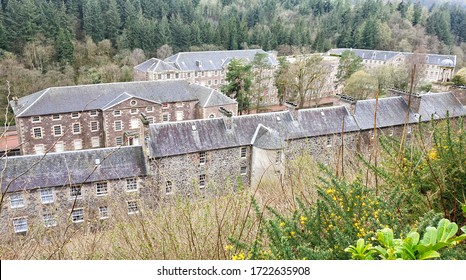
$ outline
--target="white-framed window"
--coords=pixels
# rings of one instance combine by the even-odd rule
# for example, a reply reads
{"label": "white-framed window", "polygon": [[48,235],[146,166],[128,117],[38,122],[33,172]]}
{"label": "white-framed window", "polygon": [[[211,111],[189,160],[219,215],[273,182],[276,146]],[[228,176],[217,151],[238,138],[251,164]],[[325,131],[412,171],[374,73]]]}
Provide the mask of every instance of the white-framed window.
{"label": "white-framed window", "polygon": [[71,118],[75,119],[78,118],[79,118],[80,114],[79,112],[72,112],[71,114]]}
{"label": "white-framed window", "polygon": [[80,134],[81,132],[81,128],[80,123],[74,123],[73,126],[73,134]]}
{"label": "white-framed window", "polygon": [[208,80],[208,84],[209,86],[213,83],[212,82],[211,80]]}
{"label": "white-framed window", "polygon": [[115,121],[114,124],[114,130],[117,131],[121,131],[122,129],[122,121]]}
{"label": "white-framed window", "polygon": [[166,195],[167,194],[172,194],[173,192],[173,186],[171,181],[166,181],[165,188]]}
{"label": "white-framed window", "polygon": [[199,155],[199,162],[201,165],[205,164],[207,160],[206,159],[206,152],[200,152]]}
{"label": "white-framed window", "polygon": [[201,71],[201,76],[204,77],[205,77],[205,71]]}
{"label": "white-framed window", "polygon": [[199,76],[199,72],[197,71],[195,71],[195,77],[198,77]]}
{"label": "white-framed window", "polygon": [[22,233],[27,232],[28,228],[27,221],[27,219],[23,217],[21,218],[17,218],[13,219],[13,226],[16,234],[17,233]]}
{"label": "white-framed window", "polygon": [[81,150],[82,148],[82,140],[80,139],[75,139],[73,140],[74,150]]}
{"label": "white-framed window", "polygon": [[43,144],[38,144],[34,146],[34,148],[35,154],[44,154],[45,152],[45,148]]}
{"label": "white-framed window", "polygon": [[206,175],[204,174],[200,174],[199,177],[199,186],[200,188],[204,188],[206,183]]}
{"label": "white-framed window", "polygon": [[139,128],[139,120],[136,118],[132,118],[131,121],[131,129],[135,129]]}
{"label": "white-framed window", "polygon": [[219,75],[218,74],[218,70],[215,70],[214,73],[215,76]]}
{"label": "white-framed window", "polygon": [[138,212],[138,206],[137,201],[127,201],[128,210],[128,214],[133,214]]}
{"label": "white-framed window", "polygon": [[91,137],[91,146],[94,148],[100,147],[100,138],[98,137]]}
{"label": "white-framed window", "polygon": [[176,102],[176,107],[183,107],[184,106],[183,102]]}
{"label": "white-framed window", "polygon": [[282,151],[276,151],[275,164],[280,164],[282,161]]}
{"label": "white-framed window", "polygon": [[91,127],[91,131],[98,131],[99,129],[99,122],[97,121],[91,121],[90,125]]}
{"label": "white-framed window", "polygon": [[70,189],[70,197],[71,199],[80,198],[82,195],[82,190],[81,186],[71,186]]}
{"label": "white-framed window", "polygon": [[46,189],[42,189],[38,190],[40,191],[41,202],[44,204],[54,203],[53,190],[51,188],[47,188]]}
{"label": "white-framed window", "polygon": [[247,154],[247,147],[241,147],[240,152],[241,159],[242,158],[246,158]]}
{"label": "white-framed window", "polygon": [[162,109],[168,109],[169,107],[169,103],[162,103]]}
{"label": "white-framed window", "polygon": [[191,77],[191,73],[189,71],[187,74],[188,79],[189,78]]}
{"label": "white-framed window", "polygon": [[162,121],[164,122],[168,122],[169,120],[169,115],[170,114],[166,113],[162,115]]}
{"label": "white-framed window", "polygon": [[179,73],[176,73],[175,76],[176,79],[179,79]]}
{"label": "white-framed window", "polygon": [[37,127],[33,128],[33,134],[35,139],[43,138],[42,137],[42,128],[40,127]]}
{"label": "white-framed window", "polygon": [[412,131],[411,126],[407,126],[407,132],[409,135]]}
{"label": "white-framed window", "polygon": [[158,74],[157,77],[158,80],[161,80],[162,79],[162,75],[160,74]]}
{"label": "white-framed window", "polygon": [[109,213],[108,206],[101,206],[100,205],[99,210],[100,219],[107,219],[109,217]]}
{"label": "white-framed window", "polygon": [[149,106],[146,108],[146,112],[153,112],[153,106]]}
{"label": "white-framed window", "polygon": [[115,139],[115,143],[118,147],[119,146],[123,145],[123,138],[121,137],[116,137]]}
{"label": "white-framed window", "polygon": [[154,117],[150,116],[151,117],[146,117],[146,118],[149,123],[149,124],[153,124],[154,122]]}
{"label": "white-framed window", "polygon": [[90,111],[90,116],[97,116],[98,115],[97,110],[94,110]]}
{"label": "white-framed window", "polygon": [[9,195],[10,203],[11,208],[19,208],[24,206],[24,201],[23,197],[21,193],[13,193]]}
{"label": "white-framed window", "polygon": [[332,135],[327,135],[326,142],[327,147],[331,147],[332,145],[333,140],[332,137],[333,139]]}
{"label": "white-framed window", "polygon": [[83,209],[74,209],[73,211],[72,209],[71,218],[73,223],[79,223],[84,221],[84,213]]}
{"label": "white-framed window", "polygon": [[55,143],[55,151],[58,152],[63,152],[64,150],[64,143],[63,141],[59,141]]}
{"label": "white-framed window", "polygon": [[41,121],[41,117],[39,116],[34,116],[31,118],[33,123],[36,123]]}
{"label": "white-framed window", "polygon": [[137,179],[135,178],[127,178],[126,181],[126,190],[129,191],[137,191],[138,186],[137,183]]}
{"label": "white-framed window", "polygon": [[176,120],[178,121],[182,121],[184,117],[184,112],[182,111],[177,111],[176,114]]}
{"label": "white-framed window", "polygon": [[240,169],[240,174],[242,175],[246,175],[247,173],[247,166],[241,166]]}
{"label": "white-framed window", "polygon": [[211,113],[208,117],[211,118],[215,118],[215,114]]}
{"label": "white-framed window", "polygon": [[52,214],[48,213],[47,214],[43,214],[43,219],[45,227],[53,227],[57,225],[57,222]]}
{"label": "white-framed window", "polygon": [[218,84],[218,80],[216,78],[214,81],[215,86],[216,85]]}
{"label": "white-framed window", "polygon": [[132,114],[133,115],[138,113],[138,109],[136,108],[131,108],[130,110],[130,114]]}
{"label": "white-framed window", "polygon": [[109,194],[108,193],[108,186],[107,182],[99,182],[97,183],[96,184],[96,192],[97,196],[101,196]]}
{"label": "white-framed window", "polygon": [[171,77],[170,73],[167,73],[166,75],[167,79],[170,79]]}
{"label": "white-framed window", "polygon": [[52,115],[52,120],[60,120],[61,119],[61,115],[55,114]]}
{"label": "white-framed window", "polygon": [[62,126],[60,125],[55,125],[54,124],[53,129],[54,136],[61,136],[62,134]]}
{"label": "white-framed window", "polygon": [[121,111],[119,110],[114,110],[113,113],[114,116],[121,116]]}
{"label": "white-framed window", "polygon": [[137,105],[137,101],[135,100],[131,100],[130,103],[131,106],[136,106]]}

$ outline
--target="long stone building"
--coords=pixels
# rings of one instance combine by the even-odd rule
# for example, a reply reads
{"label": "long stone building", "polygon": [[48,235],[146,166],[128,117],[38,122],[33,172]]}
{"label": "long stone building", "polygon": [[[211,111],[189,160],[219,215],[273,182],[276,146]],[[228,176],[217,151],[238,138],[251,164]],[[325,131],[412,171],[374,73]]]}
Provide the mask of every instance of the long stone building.
{"label": "long stone building", "polygon": [[16,119],[16,125],[22,154],[43,154],[47,152],[58,152],[74,150],[131,145],[140,145],[139,132],[139,122],[140,114],[144,114],[150,123],[166,122],[219,117],[218,107],[224,107],[236,114],[237,110],[237,102],[217,91],[204,86],[180,80],[181,81],[153,81],[86,85],[48,88],[11,102]]}
{"label": "long stone building", "polygon": [[197,52],[182,52],[169,57],[164,60],[152,58],[134,67],[134,81],[149,80],[185,80],[196,83],[215,89],[219,90],[221,86],[226,84],[226,74],[228,65],[233,58],[241,60],[245,64],[251,64],[257,54],[261,54],[265,56],[265,66],[262,70],[256,67],[252,68],[255,73],[255,85],[260,85],[252,90],[256,91],[260,90],[259,94],[262,106],[275,105],[279,103],[278,96],[278,92],[274,84],[274,74],[278,66],[278,62],[276,56],[272,53],[264,51],[260,49],[254,49],[250,50],[209,51]]}
{"label": "long stone building", "polygon": [[1,185],[4,196],[0,218],[0,231],[7,233],[23,233],[38,227],[52,227],[60,223],[78,224],[84,221],[103,220],[116,216],[137,214],[148,208],[156,209],[161,202],[178,196],[191,197],[220,194],[241,187],[255,186],[261,179],[283,175],[286,162],[301,155],[306,154],[323,163],[331,163],[335,155],[344,150],[345,155],[352,152],[367,153],[370,149],[374,126],[374,112],[377,112],[376,126],[380,134],[399,135],[407,123],[409,135],[411,127],[421,120],[455,118],[466,115],[466,109],[452,93],[440,93],[411,96],[411,107],[408,109],[408,96],[406,92],[391,91],[394,96],[380,99],[376,106],[376,100],[354,101],[350,99],[341,99],[342,105],[332,107],[297,110],[290,104],[289,111],[240,116],[235,116],[225,108],[220,109],[222,116],[214,118],[150,124],[145,116],[141,116],[139,129],[141,146],[105,148],[15,157],[6,157],[1,160]]}

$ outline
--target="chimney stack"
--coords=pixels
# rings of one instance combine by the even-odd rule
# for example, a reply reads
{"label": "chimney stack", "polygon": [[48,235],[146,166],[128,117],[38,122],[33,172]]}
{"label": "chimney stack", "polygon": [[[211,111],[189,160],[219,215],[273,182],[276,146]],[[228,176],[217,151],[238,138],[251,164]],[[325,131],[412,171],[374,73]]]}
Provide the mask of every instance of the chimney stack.
{"label": "chimney stack", "polygon": [[410,105],[410,108],[413,113],[419,113],[421,99],[421,95],[416,93],[414,93],[410,94],[410,93],[405,91],[394,89],[388,89],[387,94],[388,92],[388,96],[402,96],[406,103]]}
{"label": "chimney stack", "polygon": [[222,115],[223,115],[223,119],[226,127],[229,131],[232,127],[232,112],[224,108],[225,107],[220,107],[219,110]]}
{"label": "chimney stack", "polygon": [[337,94],[340,98],[340,102],[346,107],[352,116],[354,116],[355,110],[356,105],[357,101],[356,99],[350,96],[342,94]]}
{"label": "chimney stack", "polygon": [[288,109],[288,110],[291,114],[293,120],[296,121],[298,120],[298,113],[297,104],[287,101],[285,101],[285,105]]}

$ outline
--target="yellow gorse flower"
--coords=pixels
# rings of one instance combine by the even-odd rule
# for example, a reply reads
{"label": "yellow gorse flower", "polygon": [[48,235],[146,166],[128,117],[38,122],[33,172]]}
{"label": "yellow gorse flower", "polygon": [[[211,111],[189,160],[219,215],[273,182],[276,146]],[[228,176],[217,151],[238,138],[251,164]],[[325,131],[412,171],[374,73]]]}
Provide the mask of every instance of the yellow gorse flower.
{"label": "yellow gorse flower", "polygon": [[229,251],[233,249],[233,246],[231,245],[226,245],[225,248],[226,251]]}
{"label": "yellow gorse flower", "polygon": [[303,226],[307,220],[308,219],[304,216],[300,216],[300,222]]}
{"label": "yellow gorse flower", "polygon": [[434,160],[438,159],[439,158],[437,150],[434,148],[432,148],[429,153],[429,155],[428,153],[429,159]]}

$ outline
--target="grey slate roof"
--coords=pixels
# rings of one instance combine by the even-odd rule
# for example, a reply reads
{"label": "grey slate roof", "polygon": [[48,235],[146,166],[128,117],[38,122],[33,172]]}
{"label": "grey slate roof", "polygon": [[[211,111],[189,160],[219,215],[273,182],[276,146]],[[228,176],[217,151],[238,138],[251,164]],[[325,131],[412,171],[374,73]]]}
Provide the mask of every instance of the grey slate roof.
{"label": "grey slate roof", "polygon": [[[187,71],[222,70],[227,63],[233,58],[241,59],[245,63],[251,63],[253,60],[256,53],[264,53],[268,54],[267,60],[270,65],[278,65],[278,62],[275,56],[260,49],[253,49],[251,50],[240,50],[218,51],[190,52],[181,52],[165,59],[164,61],[168,63],[173,63],[179,70]],[[200,66],[198,66],[198,62],[200,62]]]}
{"label": "grey slate roof", "polygon": [[[152,101],[155,103],[193,101],[202,98],[206,99],[212,93],[212,89],[199,85],[191,84],[186,81],[180,80],[174,81],[150,81],[117,83],[86,85],[62,87],[52,87],[19,99],[17,107],[12,100],[11,105],[17,117],[22,117],[72,112],[87,110],[102,110],[110,107],[130,97],[137,97]],[[237,102],[225,96],[221,100],[228,100],[229,104]],[[219,91],[214,95],[222,95]]]}
{"label": "grey slate roof", "polygon": [[434,119],[442,119],[447,117],[447,112],[450,117],[457,117],[466,115],[466,110],[452,92],[445,92],[443,93],[434,93],[421,95],[421,101],[420,105],[419,112],[423,121],[427,121],[434,117]]}
{"label": "grey slate roof", "polygon": [[159,59],[155,58],[152,58],[134,67],[137,70],[143,72],[154,72],[173,71],[177,71],[178,69],[171,65]]}
{"label": "grey slate roof", "polygon": [[[354,52],[355,54],[364,59],[380,60],[384,61],[389,60],[398,55],[401,54],[409,58],[414,53],[406,52],[398,52],[390,51],[372,50],[356,49],[346,48],[339,48],[335,49],[332,49],[327,52],[330,54],[337,55],[341,55],[344,51],[349,50]],[[425,54],[427,57],[427,64],[443,66],[451,67],[455,67],[456,63],[456,55],[451,55],[429,54]]]}
{"label": "grey slate roof", "polygon": [[[129,147],[124,147],[108,148],[57,153],[51,153],[44,155],[21,156],[4,158],[0,161],[0,171],[1,173],[0,182],[3,192],[8,186],[8,192],[12,192],[26,190],[48,187],[56,187],[107,180],[115,180],[119,179],[146,175],[146,169],[143,152],[141,146],[133,146]],[[100,166],[96,166],[96,159],[100,159]]]}
{"label": "grey slate roof", "polygon": [[[407,112],[409,111],[408,119],[408,123],[413,123],[419,121],[412,112],[408,110],[408,106],[403,97],[390,97],[388,98],[380,98],[377,107],[377,121],[376,123],[378,128],[390,127],[391,126],[403,125],[405,122]],[[369,100],[361,100],[357,102],[354,115],[357,123],[362,130],[370,129],[374,129],[374,114],[376,106],[376,99],[371,99]]]}
{"label": "grey slate roof", "polygon": [[268,150],[274,150],[281,149],[286,147],[286,143],[282,137],[280,137],[279,133],[276,131],[272,129],[266,127],[261,124],[260,123],[256,130],[256,132],[251,142],[253,146],[263,149]]}

